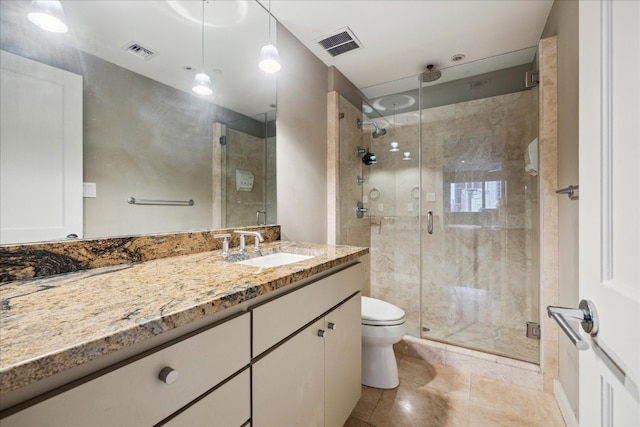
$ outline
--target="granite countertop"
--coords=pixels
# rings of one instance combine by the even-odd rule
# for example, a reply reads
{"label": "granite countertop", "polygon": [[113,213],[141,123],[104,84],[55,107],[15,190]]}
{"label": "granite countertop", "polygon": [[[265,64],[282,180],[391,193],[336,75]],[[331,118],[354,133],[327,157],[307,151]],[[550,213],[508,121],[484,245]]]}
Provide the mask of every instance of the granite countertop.
{"label": "granite countertop", "polygon": [[369,252],[367,248],[277,241],[262,245],[262,254],[282,251],[313,255],[311,259],[283,266],[265,269],[231,263],[222,259],[220,251],[206,252],[58,275],[40,279],[0,283],[0,393],[6,393],[158,335],[169,330],[185,325],[246,301],[358,258]]}

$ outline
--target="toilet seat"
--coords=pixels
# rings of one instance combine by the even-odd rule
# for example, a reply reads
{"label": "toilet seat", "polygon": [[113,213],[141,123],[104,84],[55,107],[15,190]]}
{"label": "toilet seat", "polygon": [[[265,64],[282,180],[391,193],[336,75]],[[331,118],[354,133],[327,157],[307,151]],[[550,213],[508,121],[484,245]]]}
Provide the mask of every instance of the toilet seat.
{"label": "toilet seat", "polygon": [[377,326],[390,326],[403,324],[405,321],[405,311],[390,303],[373,298],[362,296],[361,320],[362,325]]}

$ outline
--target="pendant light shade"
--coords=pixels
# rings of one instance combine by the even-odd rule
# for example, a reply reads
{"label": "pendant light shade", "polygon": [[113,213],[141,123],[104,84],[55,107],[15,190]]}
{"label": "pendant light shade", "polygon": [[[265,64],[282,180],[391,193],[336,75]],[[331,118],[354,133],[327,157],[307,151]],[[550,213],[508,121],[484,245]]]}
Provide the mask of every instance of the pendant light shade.
{"label": "pendant light shade", "polygon": [[262,47],[260,57],[259,68],[264,71],[268,73],[273,73],[279,71],[281,67],[279,60],[279,56],[276,46],[269,44]]}
{"label": "pendant light shade", "polygon": [[204,11],[204,5],[206,0],[202,0],[202,28],[201,35],[202,33],[201,48],[201,59],[202,71],[195,76],[192,91],[198,95],[209,96],[213,94],[212,84],[210,78],[204,71],[204,18],[205,20]]}
{"label": "pendant light shade", "polygon": [[208,96],[213,94],[212,86],[210,77],[205,73],[197,73],[194,79],[194,86],[192,87],[192,91],[200,95]]}
{"label": "pendant light shade", "polygon": [[269,44],[263,46],[261,50],[260,58],[259,63],[259,68],[265,72],[269,73],[273,73],[278,72],[281,68],[278,51],[276,47],[271,43],[271,0],[269,0],[268,21],[269,40]]}
{"label": "pendant light shade", "polygon": [[31,7],[27,16],[30,21],[37,26],[47,31],[57,33],[68,33],[68,28],[64,21],[64,12],[60,1],[56,0],[52,0],[48,1],[44,0],[33,0],[31,3]]}

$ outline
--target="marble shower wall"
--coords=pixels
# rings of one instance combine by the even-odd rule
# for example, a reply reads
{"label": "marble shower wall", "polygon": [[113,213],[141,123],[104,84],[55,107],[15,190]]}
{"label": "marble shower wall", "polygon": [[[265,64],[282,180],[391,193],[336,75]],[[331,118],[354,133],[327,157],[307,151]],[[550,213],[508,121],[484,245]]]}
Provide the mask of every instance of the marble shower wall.
{"label": "marble shower wall", "polygon": [[[421,299],[420,281],[419,188],[420,181],[419,166],[419,126],[418,115],[414,112],[396,116],[395,127],[384,122],[387,134],[378,138],[372,138],[370,132],[365,132],[365,139],[377,157],[377,163],[368,167],[367,171],[368,181],[364,186],[365,206],[369,208],[372,216],[370,232],[371,240],[370,254],[371,260],[371,295],[389,302],[402,308],[405,312],[409,335],[420,337],[420,321]],[[400,151],[390,152],[391,141],[399,142]],[[412,160],[402,160],[404,152],[409,152]]]}
{"label": "marble shower wall", "polygon": [[[419,218],[418,185],[420,181],[418,157],[419,121],[416,113],[397,115],[395,127],[387,127],[387,135],[372,141],[379,160],[371,169],[371,177],[365,188],[373,215],[371,230],[371,279],[372,295],[396,304],[407,312],[409,334],[472,347],[481,344],[482,338],[492,340],[511,329],[522,335],[528,320],[538,321],[538,223],[537,178],[524,172],[524,150],[537,135],[537,91],[533,90],[423,110],[422,192],[424,216]],[[474,212],[455,212],[450,203],[452,183],[471,183],[498,191],[498,197],[483,196],[477,191],[460,191],[459,196],[476,194]],[[478,343],[471,342],[460,333],[477,324],[482,326]],[[426,234],[426,211],[433,211],[434,234]],[[391,140],[400,143],[400,152],[388,152]],[[422,290],[420,286],[420,253],[422,249]],[[411,160],[401,160],[404,151],[411,152]],[[422,221],[422,248],[420,244],[420,221]],[[422,334],[422,326],[429,328],[429,332]],[[463,338],[461,342],[456,341],[456,334]],[[478,349],[495,352],[494,348]],[[423,325],[419,325],[421,309]]]}
{"label": "marble shower wall", "polygon": [[[222,177],[224,208],[223,227],[229,227],[240,226],[250,224],[257,224],[256,211],[267,209],[266,224],[273,224],[276,220],[276,178],[275,153],[276,141],[275,137],[264,138],[258,137],[232,129],[226,128],[227,143],[223,150],[225,176]],[[254,176],[254,185],[250,191],[236,190],[236,170],[250,171]]]}
{"label": "marble shower wall", "polygon": [[[365,167],[361,160],[362,155],[356,155],[356,149],[363,146],[363,131],[356,126],[356,121],[363,118],[361,110],[352,104],[337,92],[333,91],[328,94],[328,187],[328,229],[329,243],[367,247],[371,246],[370,235],[370,219],[366,213],[361,219],[356,217],[355,210],[356,203],[363,200],[363,184],[358,184],[357,177],[362,175]],[[370,263],[370,256],[367,254],[361,258],[365,271],[365,276],[369,279]],[[362,291],[364,295],[370,295],[369,280],[366,280]]]}

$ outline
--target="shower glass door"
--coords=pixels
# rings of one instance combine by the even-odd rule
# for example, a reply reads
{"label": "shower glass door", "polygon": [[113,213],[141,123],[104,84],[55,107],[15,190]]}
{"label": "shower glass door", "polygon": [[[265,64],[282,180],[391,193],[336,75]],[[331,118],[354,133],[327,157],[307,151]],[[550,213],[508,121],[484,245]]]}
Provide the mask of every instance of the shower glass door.
{"label": "shower glass door", "polygon": [[[501,71],[455,81],[420,83],[420,108],[421,262],[421,337],[459,346],[537,363],[539,359],[539,341],[526,337],[527,322],[538,322],[538,220],[537,177],[525,171],[525,152],[537,136],[537,89],[498,90],[505,73],[521,73],[520,69]],[[459,94],[448,98],[443,93]]]}
{"label": "shower glass door", "polygon": [[235,227],[259,225],[276,223],[276,109],[251,117],[245,117],[225,123],[222,127],[222,132],[224,136],[221,162],[224,173],[222,177],[221,194],[223,210],[222,227]]}

